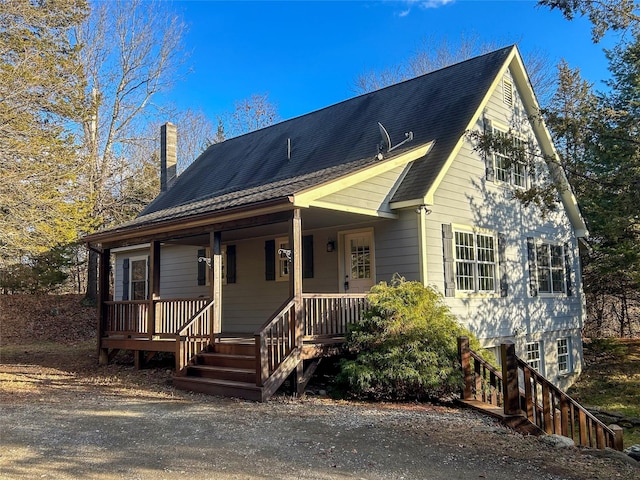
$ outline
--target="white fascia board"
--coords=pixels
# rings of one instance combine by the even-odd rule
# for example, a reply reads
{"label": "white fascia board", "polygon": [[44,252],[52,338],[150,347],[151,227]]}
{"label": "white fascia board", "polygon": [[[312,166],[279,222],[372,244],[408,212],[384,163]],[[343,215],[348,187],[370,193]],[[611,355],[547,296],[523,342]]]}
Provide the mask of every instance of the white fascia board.
{"label": "white fascia board", "polygon": [[368,209],[330,202],[319,200],[310,202],[310,206],[320,208],[364,215],[384,218],[397,219],[398,215],[392,212],[381,210]]}

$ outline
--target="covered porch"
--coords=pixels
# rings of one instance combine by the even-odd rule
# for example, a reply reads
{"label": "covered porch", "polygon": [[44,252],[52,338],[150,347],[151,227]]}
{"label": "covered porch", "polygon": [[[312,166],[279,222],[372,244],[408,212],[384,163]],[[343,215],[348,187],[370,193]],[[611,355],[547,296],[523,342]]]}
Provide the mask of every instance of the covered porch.
{"label": "covered porch", "polygon": [[[341,214],[333,216],[333,225],[325,212],[305,212],[305,231],[300,209],[295,208],[200,226],[196,226],[103,242],[99,257],[99,297],[98,346],[101,363],[107,363],[120,350],[133,351],[136,367],[140,367],[157,352],[174,353],[177,386],[198,391],[265,400],[293,373],[298,391],[303,390],[320,357],[339,354],[349,325],[358,321],[366,308],[366,291],[374,283],[373,244],[355,243],[355,252],[345,252],[344,232],[363,231],[362,216]],[[175,284],[165,287],[165,282],[178,282],[178,268],[166,258],[187,252],[197,252],[197,258],[189,257],[190,268],[198,277],[198,286],[182,288],[180,297],[167,295],[179,290]],[[139,280],[133,270],[143,264],[147,265]],[[308,278],[314,253],[316,278]],[[268,248],[275,249],[271,266]],[[352,257],[355,267],[342,263]],[[265,256],[264,271],[258,256]],[[255,253],[263,245],[265,252]]]}

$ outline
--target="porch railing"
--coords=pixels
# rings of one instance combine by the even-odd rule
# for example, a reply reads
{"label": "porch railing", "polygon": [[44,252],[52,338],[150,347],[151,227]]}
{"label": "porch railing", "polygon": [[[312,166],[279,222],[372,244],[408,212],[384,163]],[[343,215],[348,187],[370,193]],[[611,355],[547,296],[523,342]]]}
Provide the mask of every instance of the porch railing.
{"label": "porch railing", "polygon": [[[119,335],[133,337],[137,336],[144,337],[168,335],[166,336],[173,337],[184,322],[190,319],[209,302],[209,298],[198,298],[194,299],[156,299],[152,301],[146,300],[124,301],[105,301],[106,311],[103,332],[107,335]],[[154,319],[151,331],[149,327],[150,305],[153,305]]]}
{"label": "porch railing", "polygon": [[548,434],[558,434],[571,438],[578,445],[602,449],[609,447],[619,450],[623,450],[622,428],[615,426],[606,426],[577,402],[553,384],[516,355],[513,343],[501,344],[502,373],[469,348],[468,338],[461,336],[458,340],[459,353],[464,381],[462,394],[463,400],[476,400],[497,407],[502,407],[505,415],[519,415],[525,417],[542,431]]}
{"label": "porch railing", "polygon": [[304,334],[305,338],[311,337],[342,336],[346,334],[348,325],[357,322],[367,308],[366,299],[366,294],[323,294],[303,293],[302,296],[305,315]]}
{"label": "porch railing", "polygon": [[106,316],[104,320],[104,326],[103,330],[105,334],[110,335],[118,334],[126,336],[147,335],[147,324],[149,302],[145,300],[137,301],[105,301],[106,311]]}
{"label": "porch railing", "polygon": [[212,339],[213,309],[214,303],[212,299],[196,312],[185,322],[177,328],[175,333],[176,345],[176,372],[181,373],[183,369],[193,357],[208,347]]}
{"label": "porch railing", "polygon": [[280,309],[255,333],[256,363],[256,385],[264,386],[268,379],[273,376],[286,360],[299,345],[296,323],[296,299],[292,297],[284,303]]}

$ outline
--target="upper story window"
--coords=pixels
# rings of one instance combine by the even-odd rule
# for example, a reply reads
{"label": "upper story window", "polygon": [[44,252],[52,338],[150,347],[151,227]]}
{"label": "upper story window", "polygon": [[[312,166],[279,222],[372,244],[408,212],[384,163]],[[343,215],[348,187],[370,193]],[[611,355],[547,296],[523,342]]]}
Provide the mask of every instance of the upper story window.
{"label": "upper story window", "polygon": [[556,245],[542,242],[536,245],[535,253],[536,253],[538,293],[559,294],[565,293],[565,287],[566,283],[565,278],[564,251],[562,245]]}
{"label": "upper story window", "polygon": [[494,126],[491,131],[495,137],[497,146],[493,151],[493,166],[496,181],[513,185],[518,187],[527,188],[528,169],[526,159],[527,142],[520,137],[516,136],[509,132],[499,129]]}
{"label": "upper story window", "polygon": [[466,292],[494,292],[495,290],[497,257],[495,236],[490,233],[480,233],[455,230],[454,235],[455,269],[456,290]]}
{"label": "upper story window", "polygon": [[540,294],[551,295],[558,295],[565,294],[569,296],[573,296],[573,285],[571,277],[572,264],[571,259],[571,247],[569,243],[562,244],[528,237],[527,243],[529,270],[530,296],[536,296]]}

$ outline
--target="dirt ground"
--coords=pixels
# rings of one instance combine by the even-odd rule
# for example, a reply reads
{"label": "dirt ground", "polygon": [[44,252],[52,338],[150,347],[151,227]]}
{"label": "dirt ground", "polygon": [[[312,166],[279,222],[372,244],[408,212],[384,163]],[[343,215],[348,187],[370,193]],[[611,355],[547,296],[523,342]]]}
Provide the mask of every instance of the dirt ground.
{"label": "dirt ground", "polygon": [[[107,366],[97,366],[96,351],[88,334],[62,335],[59,341],[37,333],[55,328],[68,332],[60,307],[51,317],[50,329],[35,321],[29,335],[15,333],[23,331],[6,313],[10,310],[0,297],[0,479],[52,478],[57,479],[176,479],[180,478],[229,479],[458,479],[491,478],[499,480],[582,479],[614,478],[628,480],[640,478],[640,465],[621,453],[578,448],[555,448],[540,438],[519,435],[476,413],[447,406],[424,404],[373,404],[332,400],[319,394],[319,386],[300,400],[281,394],[263,404],[182,392],[172,388],[170,365],[158,360],[152,368],[136,372],[126,355]],[[86,322],[77,315],[74,322]]]}

